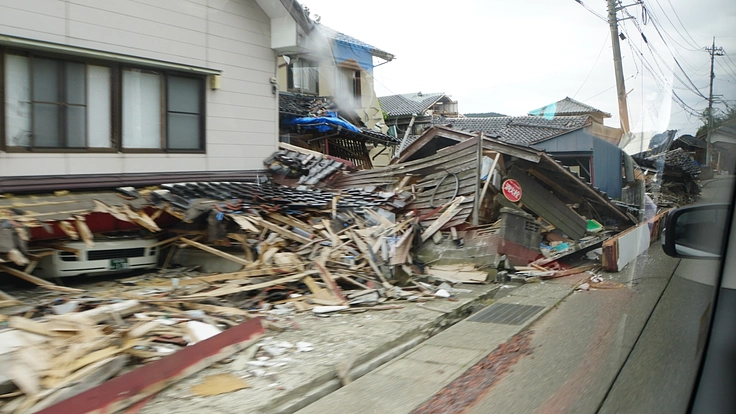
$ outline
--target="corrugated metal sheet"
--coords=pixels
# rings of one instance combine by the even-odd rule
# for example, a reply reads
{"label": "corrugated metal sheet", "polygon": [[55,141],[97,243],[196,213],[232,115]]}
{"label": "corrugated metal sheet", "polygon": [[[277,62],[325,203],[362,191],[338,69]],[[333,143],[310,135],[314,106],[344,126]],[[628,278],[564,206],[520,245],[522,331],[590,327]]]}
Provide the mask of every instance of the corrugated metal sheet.
{"label": "corrugated metal sheet", "polygon": [[620,198],[623,184],[621,168],[622,162],[621,150],[614,145],[581,130],[577,130],[534,144],[535,148],[542,149],[554,156],[572,153],[591,153],[593,158],[592,184],[602,190],[611,198]]}

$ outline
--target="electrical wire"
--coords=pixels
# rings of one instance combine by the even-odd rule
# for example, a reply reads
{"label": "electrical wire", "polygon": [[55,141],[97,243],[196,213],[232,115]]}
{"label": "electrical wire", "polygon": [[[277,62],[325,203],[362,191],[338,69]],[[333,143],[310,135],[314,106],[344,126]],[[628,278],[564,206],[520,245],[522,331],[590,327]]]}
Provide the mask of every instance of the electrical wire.
{"label": "electrical wire", "polygon": [[[584,99],[583,98],[583,102],[588,101],[610,90],[616,87],[615,83],[614,85],[588,98]],[[625,79],[625,81],[630,79],[634,78],[634,75],[632,75]]]}
{"label": "electrical wire", "polygon": [[[700,50],[700,47],[698,46],[698,42],[694,40],[687,30],[687,28],[683,25],[681,20],[674,9],[670,0],[668,1],[676,17],[680,24],[688,35],[690,39],[689,40],[683,36],[669,16],[659,1],[660,0],[654,0],[664,16],[671,25],[675,30],[678,35],[684,40],[687,45],[694,48],[692,51]],[[668,34],[668,36],[673,37]]]}
{"label": "electrical wire", "polygon": [[724,55],[727,59],[733,66],[735,69],[736,67],[736,63],[730,58],[729,54],[725,53],[724,54]]}
{"label": "electrical wire", "polygon": [[715,62],[719,67],[723,69],[727,76],[728,76],[736,80],[736,75],[733,70],[722,64],[720,61],[716,60]]}
{"label": "electrical wire", "polygon": [[590,76],[595,68],[600,57],[602,53],[606,48],[609,39],[609,35],[607,33],[606,35],[603,44],[599,53],[595,60],[593,65],[592,65],[591,69],[583,82],[579,88],[575,93],[572,98],[574,99],[581,90],[588,80]]}
{"label": "electrical wire", "polygon": [[[702,93],[689,76],[676,57],[663,35],[655,21],[654,16],[652,16],[652,24],[670,53],[675,63],[692,87],[691,92],[707,100],[707,97]],[[640,34],[644,40],[648,48],[654,56],[655,54],[662,62],[666,62],[664,58],[651,44],[646,37],[641,27],[635,17],[625,10],[625,13],[631,18]],[[687,86],[687,85],[679,76],[675,74],[675,77],[682,83]],[[655,58],[655,63],[659,70],[663,72],[659,64]]]}
{"label": "electrical wire", "polygon": [[597,12],[588,6],[581,0],[574,0],[575,2],[579,4],[592,14],[594,15],[605,22],[608,23],[608,19]]}

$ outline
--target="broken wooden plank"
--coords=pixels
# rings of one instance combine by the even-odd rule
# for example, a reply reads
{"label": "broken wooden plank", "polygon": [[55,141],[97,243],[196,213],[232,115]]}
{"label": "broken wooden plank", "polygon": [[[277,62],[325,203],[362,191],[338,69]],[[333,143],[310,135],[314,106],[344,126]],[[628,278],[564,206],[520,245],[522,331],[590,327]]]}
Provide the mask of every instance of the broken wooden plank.
{"label": "broken wooden plank", "polygon": [[40,401],[27,412],[35,412],[78,394],[98,385],[115,375],[122,370],[127,363],[130,357],[126,355],[119,356],[96,362],[81,369],[64,378],[62,382],[49,390],[45,390],[35,396],[30,400],[24,403],[24,407],[28,407],[36,401]]}
{"label": "broken wooden plank", "polygon": [[293,232],[287,229],[280,227],[261,218],[253,219],[258,225],[267,229],[275,232],[291,240],[301,243],[305,244],[310,242],[311,240],[307,238]]}
{"label": "broken wooden plank", "polygon": [[75,217],[76,221],[75,222],[78,233],[85,244],[89,248],[94,247],[94,237],[91,231],[87,225],[84,216],[79,215]]}
{"label": "broken wooden plank", "polygon": [[5,307],[17,305],[21,305],[24,303],[23,302],[1,290],[0,291],[0,307]]}
{"label": "broken wooden plank", "polygon": [[455,199],[433,224],[422,233],[421,237],[422,243],[428,239],[445,224],[450,221],[453,217],[459,213],[459,209],[458,211],[457,208],[465,199],[465,197],[461,196]]}
{"label": "broken wooden plank", "polygon": [[183,296],[181,299],[202,299],[212,297],[222,296],[240,292],[256,290],[285,283],[297,281],[303,278],[304,276],[309,275],[317,274],[317,271],[309,271],[266,282],[251,285],[232,287],[224,287],[212,291],[194,294],[194,295]]}
{"label": "broken wooden plank", "polygon": [[66,287],[57,285],[53,283],[13,268],[4,265],[0,265],[0,272],[4,272],[12,275],[37,285],[43,288],[56,291],[68,293],[81,293],[85,290],[79,289]]}
{"label": "broken wooden plank", "polygon": [[[245,270],[236,272],[216,274],[208,276],[202,276],[186,279],[179,279],[179,285],[181,286],[192,285],[202,283],[213,283],[222,281],[240,279],[253,277],[281,275],[295,271],[298,268],[295,266],[280,266],[276,267],[262,267],[257,269]],[[165,280],[165,281],[154,283],[154,286],[171,286],[171,280]]]}
{"label": "broken wooden plank", "polygon": [[556,271],[552,276],[541,277],[544,279],[549,279],[567,276],[573,275],[585,272],[591,270],[600,268],[602,266],[595,264],[597,265],[590,265],[577,267],[560,271]]}
{"label": "broken wooden plank", "polygon": [[409,229],[400,237],[395,247],[394,256],[390,260],[390,265],[397,265],[404,264],[408,262],[408,253],[412,246],[412,238],[413,230]]}
{"label": "broken wooden plank", "polygon": [[336,284],[329,271],[323,265],[318,262],[315,262],[314,265],[320,273],[321,277],[331,294],[335,296],[338,300],[346,304],[346,299],[338,285]]}
{"label": "broken wooden plank", "polygon": [[233,214],[229,214],[228,217],[230,217],[235,223],[239,225],[241,229],[254,233],[258,233],[259,231],[251,222],[244,217],[240,215]]}
{"label": "broken wooden plank", "polygon": [[176,242],[177,241],[182,237],[180,234],[179,236],[175,236],[170,238],[159,241],[147,247],[150,248],[148,249],[161,246]]}
{"label": "broken wooden plank", "polygon": [[76,228],[70,223],[67,221],[64,220],[57,222],[58,227],[69,237],[74,240],[78,240],[79,239],[79,235],[77,232]]}
{"label": "broken wooden plank", "polygon": [[95,325],[112,318],[113,313],[122,316],[128,316],[138,311],[142,306],[140,302],[136,300],[127,300],[122,302],[118,302],[101,306],[81,312],[68,313],[63,315],[48,316],[54,320],[63,320],[74,321],[91,325]]}
{"label": "broken wooden plank", "polygon": [[182,237],[180,240],[184,243],[202,250],[215,255],[245,266],[252,264],[253,263],[244,259],[219,250],[195,241]]}
{"label": "broken wooden plank", "polygon": [[165,388],[182,379],[232,355],[248,347],[265,332],[258,319],[253,319],[191,346],[186,347],[180,351],[106,382],[98,386],[38,412],[40,414],[46,414],[80,412],[116,412]]}
{"label": "broken wooden plank", "polygon": [[295,228],[298,228],[308,233],[312,233],[314,228],[310,225],[290,216],[286,216],[276,213],[270,213],[266,215],[270,218],[283,224],[291,226]]}
{"label": "broken wooden plank", "polygon": [[[480,195],[479,202],[480,203],[483,201],[489,185],[492,179],[493,174],[498,163],[501,153],[496,153],[495,157],[484,184]],[[479,204],[478,204],[479,207],[481,205]]]}
{"label": "broken wooden plank", "polygon": [[363,254],[373,270],[378,276],[382,282],[384,287],[389,288],[392,286],[386,279],[382,272],[375,261],[374,255],[370,248],[364,242],[359,235],[353,232],[350,232],[351,236],[355,242],[357,247]]}

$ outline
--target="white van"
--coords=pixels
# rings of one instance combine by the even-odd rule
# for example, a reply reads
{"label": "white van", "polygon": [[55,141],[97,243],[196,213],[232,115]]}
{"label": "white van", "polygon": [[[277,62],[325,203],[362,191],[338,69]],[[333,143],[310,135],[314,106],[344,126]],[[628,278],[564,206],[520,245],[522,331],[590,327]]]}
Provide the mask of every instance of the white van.
{"label": "white van", "polygon": [[[37,265],[33,273],[37,276],[47,278],[105,274],[115,273],[139,269],[149,269],[157,266],[160,248],[156,245],[157,239],[96,239],[92,248],[88,248],[84,241],[64,242],[62,246],[70,250],[57,250],[51,255],[43,257]],[[72,251],[70,249],[78,250],[78,254]]]}

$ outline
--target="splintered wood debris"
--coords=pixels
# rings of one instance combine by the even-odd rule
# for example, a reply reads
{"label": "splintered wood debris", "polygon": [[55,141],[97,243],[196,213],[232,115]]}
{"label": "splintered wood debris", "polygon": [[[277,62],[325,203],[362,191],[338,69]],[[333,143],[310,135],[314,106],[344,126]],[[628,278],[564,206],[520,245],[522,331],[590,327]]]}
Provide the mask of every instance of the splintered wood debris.
{"label": "splintered wood debris", "polygon": [[[0,298],[1,306],[25,305],[15,313],[8,307],[0,323],[0,410],[4,413],[32,412],[59,404],[90,387],[103,386],[122,371],[135,372],[138,368],[177,354],[193,344],[204,343],[256,317],[264,328],[279,331],[292,329],[289,315],[304,312],[320,317],[329,317],[334,314],[399,309],[404,301],[422,302],[452,299],[453,288],[445,282],[441,285],[405,280],[400,287],[391,270],[392,266],[404,267],[413,275],[411,248],[421,241],[422,231],[413,213],[401,214],[367,210],[360,214],[350,211],[337,213],[330,209],[299,215],[285,215],[275,212],[240,214],[223,233],[229,245],[225,250],[213,246],[212,238],[205,243],[201,229],[162,233],[160,245],[173,251],[196,249],[241,266],[240,270],[227,273],[202,274],[191,268],[166,268],[157,273],[120,280],[111,288],[88,291],[58,285],[4,265],[0,270],[39,285],[35,291],[49,289],[51,295],[22,296],[17,298],[4,292]],[[248,386],[238,378],[209,378],[191,391],[197,395],[212,395],[244,388]],[[435,213],[439,218],[459,202],[449,202]],[[300,351],[309,351],[311,344],[296,344]],[[279,347],[271,347],[269,352],[276,353]]]}

